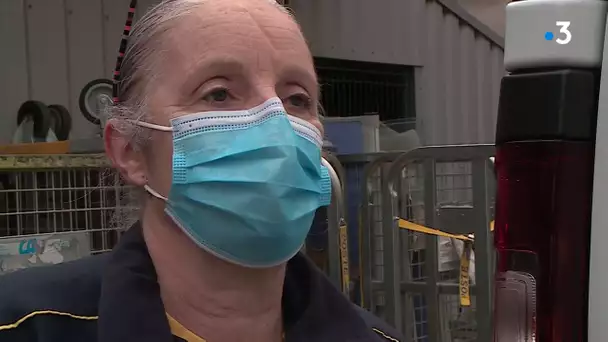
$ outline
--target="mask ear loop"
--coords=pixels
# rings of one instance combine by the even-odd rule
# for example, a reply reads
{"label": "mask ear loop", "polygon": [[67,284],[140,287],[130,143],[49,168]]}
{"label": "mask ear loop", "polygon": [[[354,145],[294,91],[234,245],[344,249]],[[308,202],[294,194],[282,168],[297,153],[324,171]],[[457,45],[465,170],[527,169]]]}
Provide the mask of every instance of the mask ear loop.
{"label": "mask ear loop", "polygon": [[163,201],[167,201],[167,197],[164,196],[159,193],[146,184],[145,186],[144,184],[144,188],[146,191],[147,192],[154,197]]}
{"label": "mask ear loop", "polygon": [[167,132],[171,132],[173,131],[173,127],[166,126],[154,124],[146,122],[135,120],[127,120],[130,122],[136,125],[147,128],[159,131]]}

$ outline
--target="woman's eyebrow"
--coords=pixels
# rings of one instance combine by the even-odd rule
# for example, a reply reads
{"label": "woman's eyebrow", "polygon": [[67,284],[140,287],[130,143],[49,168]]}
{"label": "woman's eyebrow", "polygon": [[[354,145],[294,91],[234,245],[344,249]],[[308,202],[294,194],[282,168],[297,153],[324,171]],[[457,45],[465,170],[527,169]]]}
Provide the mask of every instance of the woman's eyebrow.
{"label": "woman's eyebrow", "polygon": [[289,80],[287,83],[290,84],[297,84],[306,88],[309,92],[316,93],[318,89],[318,81],[315,73],[306,68],[296,64],[290,64],[283,67],[281,71],[281,75]]}
{"label": "woman's eyebrow", "polygon": [[208,59],[202,63],[200,63],[199,67],[207,70],[211,73],[224,72],[224,70],[228,70],[232,73],[242,73],[245,68],[245,64],[240,59],[229,56],[215,56]]}
{"label": "woman's eyebrow", "polygon": [[243,74],[245,71],[245,64],[241,61],[231,56],[214,56],[212,57],[204,58],[200,60],[191,67],[187,78],[183,85],[183,90],[190,92],[195,92],[202,82],[210,78]]}

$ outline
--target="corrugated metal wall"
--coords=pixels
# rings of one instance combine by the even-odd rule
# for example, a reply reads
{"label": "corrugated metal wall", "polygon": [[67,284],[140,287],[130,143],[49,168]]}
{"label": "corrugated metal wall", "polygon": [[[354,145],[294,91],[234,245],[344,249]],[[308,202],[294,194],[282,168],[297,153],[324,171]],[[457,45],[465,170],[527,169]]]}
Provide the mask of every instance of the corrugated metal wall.
{"label": "corrugated metal wall", "polygon": [[417,130],[424,144],[451,144],[492,142],[494,139],[500,80],[504,73],[502,39],[466,12],[452,0],[384,0],[380,1],[360,0],[289,0],[290,5],[294,10],[310,43],[314,56],[416,66],[416,102]]}
{"label": "corrugated metal wall", "polygon": [[419,102],[418,126],[425,143],[432,144],[486,143],[494,141],[500,84],[501,79],[505,73],[503,65],[503,49],[471,26],[466,24],[453,13],[437,2],[427,2],[425,6],[426,34],[422,46],[424,61],[423,67],[419,72],[420,87],[417,98]]}
{"label": "corrugated metal wall", "polygon": [[[493,140],[500,77],[503,73],[501,47],[467,23],[476,21],[464,14],[449,0],[385,0],[381,1],[361,0],[291,0],[290,5],[295,10],[315,56],[416,66],[416,102],[418,131],[425,144],[488,142]],[[73,137],[80,138],[96,134],[98,130],[78,113],[78,95],[81,88],[92,79],[110,77],[129,0],[0,0],[0,45],[3,51],[0,66],[0,107],[3,123],[0,127],[0,140],[6,143],[15,127],[16,110],[23,101],[30,99],[66,105],[72,112],[74,122]],[[140,1],[140,8],[148,7],[158,0]]]}

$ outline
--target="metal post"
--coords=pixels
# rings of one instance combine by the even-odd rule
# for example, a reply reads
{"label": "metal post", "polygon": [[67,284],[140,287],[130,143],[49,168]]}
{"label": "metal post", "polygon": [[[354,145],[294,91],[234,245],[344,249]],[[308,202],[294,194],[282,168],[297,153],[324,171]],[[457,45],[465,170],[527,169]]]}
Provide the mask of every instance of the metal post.
{"label": "metal post", "polygon": [[[426,285],[425,298],[427,307],[428,332],[430,341],[443,341],[441,336],[439,308],[439,293],[437,284],[438,274],[438,241],[437,236],[431,235],[426,235],[426,255],[425,267],[426,269]],[[423,163],[424,177],[424,193],[425,215],[425,224],[431,227],[435,227],[437,211],[436,204],[435,161],[430,158],[426,158]]]}
{"label": "metal post", "polygon": [[486,158],[481,159],[477,159],[472,162],[472,179],[474,218],[475,236],[476,272],[478,281],[475,286],[477,291],[476,302],[477,341],[490,341],[492,337],[491,328],[492,307],[493,269],[492,261],[493,257],[492,243],[490,236],[489,223],[491,220],[488,204],[488,170],[490,161]]}
{"label": "metal post", "polygon": [[348,244],[347,231],[345,216],[344,194],[340,179],[335,169],[330,162],[323,158],[322,163],[328,169],[332,184],[332,201],[328,209],[328,254],[329,262],[328,269],[329,277],[336,286],[340,288],[347,296],[350,295],[350,284],[348,250]]}
{"label": "metal post", "polygon": [[[397,172],[389,172],[387,182],[383,183],[382,194],[382,216],[383,238],[383,248],[384,282],[385,286],[384,289],[386,320],[400,331],[404,331],[402,315],[402,310],[400,265],[400,261],[402,257],[400,253],[400,231],[395,220],[393,191],[394,191]],[[392,166],[391,171],[394,171]]]}

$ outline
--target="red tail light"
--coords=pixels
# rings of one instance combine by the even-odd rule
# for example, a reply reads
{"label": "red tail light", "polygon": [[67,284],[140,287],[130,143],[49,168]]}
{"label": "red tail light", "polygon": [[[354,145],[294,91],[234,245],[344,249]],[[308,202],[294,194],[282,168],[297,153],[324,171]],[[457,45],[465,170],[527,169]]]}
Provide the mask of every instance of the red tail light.
{"label": "red tail light", "polygon": [[497,149],[496,164],[498,177],[495,242],[498,256],[495,289],[494,342],[586,342],[589,243],[596,105],[596,76],[593,72],[565,70],[540,73],[507,76],[503,79],[497,130]]}

